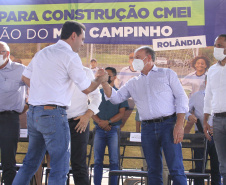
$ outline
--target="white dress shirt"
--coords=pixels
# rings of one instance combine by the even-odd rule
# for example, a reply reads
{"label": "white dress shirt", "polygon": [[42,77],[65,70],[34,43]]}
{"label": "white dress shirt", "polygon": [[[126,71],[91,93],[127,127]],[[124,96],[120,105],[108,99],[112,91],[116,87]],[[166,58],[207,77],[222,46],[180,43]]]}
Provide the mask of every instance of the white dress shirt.
{"label": "white dress shirt", "polygon": [[209,113],[207,114],[216,113],[226,112],[226,100],[225,96],[226,90],[226,66],[222,66],[218,63],[216,64],[215,64],[209,68],[207,78],[207,84],[205,93],[204,104],[204,113]]}
{"label": "white dress shirt", "polygon": [[74,52],[69,44],[62,40],[60,40],[55,44],[47,47],[38,52],[34,57],[22,75],[30,79],[30,90],[28,103],[32,105],[40,105],[53,104],[61,106],[70,106],[70,102],[73,92],[73,87],[72,89],[73,81],[77,86],[82,91],[86,89],[90,86],[91,82],[86,75],[86,73],[83,69],[83,66],[80,58],[77,53]]}
{"label": "white dress shirt", "polygon": [[132,97],[137,107],[140,116],[140,120],[148,120],[164,116],[168,116],[174,113],[184,113],[188,112],[188,99],[178,78],[176,73],[170,69],[163,68],[159,68],[154,65],[151,71],[146,75],[142,74],[129,80],[126,84],[117,91],[112,88],[112,94],[110,98],[104,97],[108,100],[110,100],[113,104],[117,104],[122,102],[126,100],[130,97]]}
{"label": "white dress shirt", "polygon": [[[68,109],[67,111],[67,115],[68,119],[80,116],[85,114],[85,113],[88,109],[92,110],[96,115],[99,111],[99,109],[98,109],[101,102],[102,96],[100,92],[99,88],[98,88],[92,92],[87,95],[82,92],[81,91],[74,83],[73,86],[74,90],[71,101],[71,105]],[[92,70],[86,67],[83,68],[86,73],[87,77],[91,80],[95,79],[94,78],[94,75]],[[89,99],[89,103],[88,105],[88,101]]]}

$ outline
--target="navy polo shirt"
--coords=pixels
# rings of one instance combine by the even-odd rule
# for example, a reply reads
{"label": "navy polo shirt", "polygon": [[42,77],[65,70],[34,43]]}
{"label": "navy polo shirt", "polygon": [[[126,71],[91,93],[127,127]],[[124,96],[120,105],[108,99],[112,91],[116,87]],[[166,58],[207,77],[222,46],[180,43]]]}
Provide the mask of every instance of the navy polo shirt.
{"label": "navy polo shirt", "polygon": [[[125,107],[127,110],[129,106],[128,107],[128,103],[129,102],[125,101],[119,104],[113,104],[109,101],[110,100],[106,101],[104,95],[104,90],[102,89],[100,89],[100,91],[102,95],[102,101],[99,107],[99,113],[96,115],[102,120],[108,120],[114,116],[119,113],[119,109]],[[120,125],[122,124],[122,120],[120,120],[117,122],[112,123],[112,125]],[[114,86],[113,88],[116,90],[119,90]],[[99,125],[95,122],[94,120],[94,124],[97,125]]]}

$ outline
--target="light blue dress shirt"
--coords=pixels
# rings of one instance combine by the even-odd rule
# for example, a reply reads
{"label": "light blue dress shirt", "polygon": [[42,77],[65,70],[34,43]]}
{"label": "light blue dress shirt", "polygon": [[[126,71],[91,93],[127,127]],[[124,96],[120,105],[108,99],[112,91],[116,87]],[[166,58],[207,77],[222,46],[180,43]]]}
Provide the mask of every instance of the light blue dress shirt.
{"label": "light blue dress shirt", "polygon": [[10,60],[4,68],[0,69],[0,112],[7,111],[13,111],[22,112],[24,108],[25,102],[25,84],[21,81],[22,74],[25,68],[25,66]]}
{"label": "light blue dress shirt", "polygon": [[[188,118],[192,113],[194,110],[194,115],[195,115],[197,119],[199,119],[203,126],[204,114],[204,110],[203,112],[204,104],[205,90],[200,90],[202,91],[199,91],[193,94],[189,100],[189,112],[187,112],[185,117],[187,121],[188,119]],[[208,123],[212,126],[212,116],[210,116]],[[196,132],[198,130],[196,124],[195,123],[195,128]]]}
{"label": "light blue dress shirt", "polygon": [[152,119],[171,115],[176,112],[177,113],[184,113],[188,112],[188,99],[186,94],[178,78],[176,73],[170,69],[164,68],[159,68],[154,65],[151,71],[146,75],[142,74],[129,80],[129,81],[116,92],[112,87],[112,94],[110,98],[108,98],[113,104],[117,104],[126,100],[130,97],[132,97],[135,103],[138,110],[140,116],[140,120],[148,120]]}

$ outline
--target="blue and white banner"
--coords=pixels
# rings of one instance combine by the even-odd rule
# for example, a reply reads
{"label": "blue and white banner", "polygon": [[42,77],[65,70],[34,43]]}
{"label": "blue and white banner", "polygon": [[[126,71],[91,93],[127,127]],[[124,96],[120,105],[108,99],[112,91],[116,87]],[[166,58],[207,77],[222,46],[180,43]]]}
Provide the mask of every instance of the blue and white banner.
{"label": "blue and white banner", "polygon": [[[170,38],[184,38],[188,37],[193,41],[196,37],[205,36],[205,42],[207,46],[212,46],[216,37],[220,34],[226,33],[226,1],[218,0],[145,0],[140,1],[136,0],[45,0],[12,0],[8,1],[0,1],[0,40],[10,43],[53,43],[59,40],[61,31],[62,24],[68,20],[75,20],[86,25],[86,43],[113,44],[143,44],[152,45],[154,41],[164,39],[162,47],[157,49],[173,49],[172,41],[170,46],[165,46]],[[192,45],[188,44],[189,47],[201,47],[205,46],[204,42],[201,44],[192,41]]]}

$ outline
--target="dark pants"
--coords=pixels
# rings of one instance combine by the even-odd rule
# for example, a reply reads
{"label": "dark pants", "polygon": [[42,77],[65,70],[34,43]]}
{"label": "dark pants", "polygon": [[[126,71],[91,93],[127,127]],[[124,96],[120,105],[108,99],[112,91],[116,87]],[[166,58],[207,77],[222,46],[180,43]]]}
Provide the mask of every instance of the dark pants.
{"label": "dark pants", "polygon": [[[212,136],[212,140],[207,142],[207,157],[209,153],[210,158],[211,176],[211,185],[221,185],[221,176],[219,170],[219,165],[218,158],[214,142],[213,138]],[[199,159],[203,158],[203,149],[195,149],[194,152],[194,157],[195,159]],[[195,164],[196,168],[196,172],[201,172],[202,168],[202,162],[200,161],[196,161]],[[204,185],[204,181],[200,179],[201,180],[197,179],[194,182],[195,185]]]}
{"label": "dark pants", "polygon": [[19,122],[19,114],[17,113],[11,112],[1,113],[0,116],[0,140],[1,156],[1,160],[3,172],[3,180],[5,184],[6,185],[11,185],[16,174],[16,168],[15,166],[16,162],[15,157],[16,155],[17,145],[19,137],[19,127],[20,129]]}
{"label": "dark pants", "polygon": [[69,120],[69,124],[71,136],[71,163],[75,185],[89,185],[88,167],[87,166],[86,161],[87,151],[87,147],[89,136],[89,125],[87,126],[86,131],[81,133],[77,133],[75,129],[74,129],[77,124],[78,124],[79,120]]}

